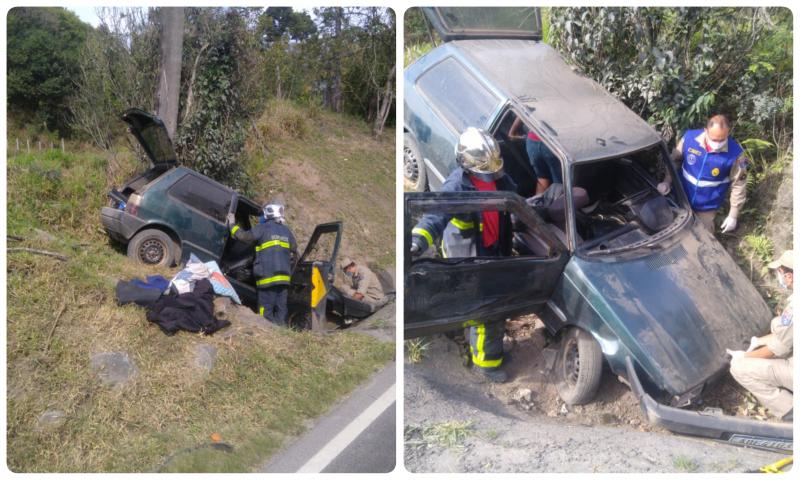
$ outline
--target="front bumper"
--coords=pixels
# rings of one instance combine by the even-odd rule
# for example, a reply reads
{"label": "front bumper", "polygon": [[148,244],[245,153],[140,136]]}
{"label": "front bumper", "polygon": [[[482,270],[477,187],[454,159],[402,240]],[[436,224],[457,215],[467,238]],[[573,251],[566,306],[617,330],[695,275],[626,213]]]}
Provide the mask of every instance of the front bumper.
{"label": "front bumper", "polygon": [[780,452],[793,452],[793,426],[791,422],[769,422],[742,418],[721,414],[712,414],[686,410],[659,404],[650,395],[645,392],[637,375],[631,359],[628,355],[625,359],[628,381],[648,421],[652,424],[661,426],[675,433],[710,438],[738,445]]}

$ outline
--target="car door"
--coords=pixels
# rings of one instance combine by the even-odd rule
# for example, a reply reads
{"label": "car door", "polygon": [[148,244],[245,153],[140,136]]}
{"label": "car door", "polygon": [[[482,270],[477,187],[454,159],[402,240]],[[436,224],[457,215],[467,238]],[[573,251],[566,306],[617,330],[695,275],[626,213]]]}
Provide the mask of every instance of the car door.
{"label": "car door", "polygon": [[405,292],[404,335],[408,338],[465,327],[474,322],[496,321],[524,314],[538,312],[550,297],[569,258],[566,248],[550,231],[546,224],[520,196],[511,192],[439,192],[435,193],[405,193],[405,251],[409,253],[411,244],[411,230],[423,214],[438,213],[448,215],[497,211],[514,219],[514,248],[510,256],[496,257],[441,258],[432,247],[422,258],[405,254]]}

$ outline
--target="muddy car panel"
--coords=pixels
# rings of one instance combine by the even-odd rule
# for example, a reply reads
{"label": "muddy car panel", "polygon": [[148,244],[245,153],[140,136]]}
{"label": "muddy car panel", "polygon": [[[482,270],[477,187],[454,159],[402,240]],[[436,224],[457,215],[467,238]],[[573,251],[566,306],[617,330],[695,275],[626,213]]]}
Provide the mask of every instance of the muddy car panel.
{"label": "muddy car panel", "polygon": [[572,258],[552,298],[550,314],[542,316],[553,333],[567,324],[579,326],[595,336],[614,373],[625,375],[624,357],[630,355],[643,370],[647,382],[673,402],[688,403],[691,399],[683,396],[687,391],[699,395],[703,386],[728,369],[729,362],[724,349],[743,347],[742,341],[762,332],[770,312],[760,295],[728,254],[706,229],[694,219],[689,219],[676,234],[652,248],[615,256],[600,258],[577,255]]}

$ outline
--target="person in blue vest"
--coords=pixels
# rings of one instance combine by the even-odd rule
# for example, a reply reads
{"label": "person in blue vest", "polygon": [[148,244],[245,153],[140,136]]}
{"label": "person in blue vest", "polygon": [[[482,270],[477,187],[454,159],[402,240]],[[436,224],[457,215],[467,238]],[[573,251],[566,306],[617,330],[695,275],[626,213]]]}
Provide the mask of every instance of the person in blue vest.
{"label": "person in blue vest", "polygon": [[263,209],[265,222],[256,225],[247,232],[236,224],[235,215],[231,213],[227,218],[232,236],[237,240],[254,243],[256,253],[253,268],[258,297],[259,313],[268,320],[280,326],[286,326],[288,293],[291,278],[292,258],[297,254],[297,243],[292,233],[285,224],[284,207],[281,203],[272,202],[265,205]]}
{"label": "person in blue vest", "polygon": [[[723,203],[726,195],[730,189],[730,209],[727,216],[720,226],[722,233],[732,232],[737,226],[737,218],[746,199],[746,180],[747,158],[744,150],[738,142],[730,136],[730,122],[724,115],[714,115],[708,121],[705,129],[688,130],[677,144],[671,158],[676,164],[684,190],[697,217],[710,231],[714,232],[714,219],[717,211]],[[671,179],[668,175],[665,180],[658,185],[658,190],[665,195],[670,192]]]}
{"label": "person in blue vest", "polygon": [[[442,238],[442,255],[447,258],[504,255],[504,246],[513,234],[510,217],[495,210],[462,214],[429,213],[423,216],[412,230],[411,255],[418,256],[425,252],[438,238]],[[516,184],[503,170],[503,163],[498,145],[494,138],[484,130],[469,126],[461,135],[455,149],[458,167],[453,170],[443,185],[441,191],[516,191]],[[503,360],[503,338],[505,331],[505,322],[499,321],[484,323],[474,320],[469,328],[470,351],[474,370],[492,382],[501,383],[506,381],[507,375],[501,368]]]}

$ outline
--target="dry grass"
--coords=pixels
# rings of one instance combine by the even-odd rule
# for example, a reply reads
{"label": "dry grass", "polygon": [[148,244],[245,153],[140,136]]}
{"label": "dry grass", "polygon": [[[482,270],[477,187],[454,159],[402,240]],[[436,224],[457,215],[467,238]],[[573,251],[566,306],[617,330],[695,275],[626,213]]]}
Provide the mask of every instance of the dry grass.
{"label": "dry grass", "polygon": [[[371,135],[370,126],[361,120],[309,107],[300,107],[288,102],[273,102],[267,114],[259,120],[258,127],[270,140],[266,143],[270,153],[266,159],[255,147],[249,150],[250,161],[248,171],[262,191],[254,200],[265,201],[279,194],[287,203],[287,217],[302,246],[316,224],[336,220],[344,221],[342,252],[366,262],[373,262],[383,267],[394,265],[395,225],[395,134],[393,128],[389,128],[377,139]],[[266,133],[276,131],[280,125],[293,124],[300,117],[305,123],[308,132],[300,136],[287,133]],[[286,130],[292,132],[302,131],[303,127]]]}
{"label": "dry grass", "polygon": [[[142,308],[115,305],[114,288],[117,280],[157,273],[169,277],[175,270],[146,271],[130,262],[119,249],[110,245],[99,224],[99,206],[104,205],[109,159],[98,154],[64,156],[59,153],[8,158],[8,234],[27,237],[19,246],[54,250],[69,256],[68,262],[26,253],[8,254],[7,325],[7,466],[17,472],[152,471],[157,470],[206,471],[248,471],[276,451],[287,437],[299,433],[308,419],[319,415],[393,356],[393,346],[359,334],[321,336],[282,330],[223,338],[222,331],[212,337],[182,333],[169,338],[147,322]],[[89,360],[93,352],[125,350],[139,369],[135,380],[119,390],[105,387],[90,373]],[[215,368],[205,377],[193,365],[195,344],[209,343],[218,348]],[[51,408],[66,413],[63,424],[42,429],[37,418]],[[195,447],[207,442],[213,432],[235,448],[231,453]],[[33,228],[45,229],[53,238],[34,235]]]}

